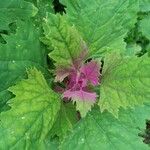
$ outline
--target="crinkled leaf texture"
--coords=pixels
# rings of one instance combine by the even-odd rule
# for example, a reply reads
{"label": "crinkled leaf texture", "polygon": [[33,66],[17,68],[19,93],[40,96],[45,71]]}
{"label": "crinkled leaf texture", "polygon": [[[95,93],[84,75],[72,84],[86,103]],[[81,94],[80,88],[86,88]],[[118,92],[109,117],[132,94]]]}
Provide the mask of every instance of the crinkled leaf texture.
{"label": "crinkled leaf texture", "polygon": [[0,114],[0,149],[32,149],[37,146],[42,146],[45,139],[54,122],[58,112],[60,108],[60,105],[59,96],[51,90],[47,84],[45,79],[41,72],[34,68],[35,69],[28,70],[28,79],[25,79],[21,81],[16,85],[12,87],[9,88],[9,92],[10,91],[16,96],[8,102],[11,107],[11,109],[7,111]]}
{"label": "crinkled leaf texture", "polygon": [[66,5],[66,12],[68,20],[73,24],[74,24],[83,37],[83,38],[86,42],[89,48],[89,57],[100,57],[105,53],[108,51],[112,51],[113,50],[117,51],[121,51],[125,50],[125,47],[124,38],[128,31],[128,30],[132,28],[136,21],[139,4],[138,0],[85,0],[61,0],[62,3]]}
{"label": "crinkled leaf texture", "polygon": [[[53,47],[53,51],[49,54],[50,58],[51,58],[56,62],[55,65],[58,68],[65,67],[71,67],[74,63],[74,59],[78,58],[82,50],[83,46],[83,42],[80,36],[74,26],[69,26],[69,25],[64,14],[64,16],[62,16],[59,14],[54,15],[54,14],[47,13],[47,17],[45,18],[45,22],[43,25],[44,33],[47,41],[49,41],[49,44]],[[48,42],[46,43],[47,44]]]}
{"label": "crinkled leaf texture", "polygon": [[27,2],[23,0],[1,0],[0,3],[0,30],[9,30],[9,26],[7,26],[11,23],[16,22],[16,21],[21,19],[26,20],[30,18],[31,17],[35,16],[38,10],[37,9],[32,3]]}
{"label": "crinkled leaf texture", "polygon": [[145,105],[147,106],[140,107],[136,107],[134,110],[130,109],[123,110],[122,108],[120,112],[119,113],[119,118],[117,119],[107,112],[101,113],[100,112],[98,108],[94,108],[90,113],[78,123],[74,129],[66,138],[61,144],[60,149],[63,150],[116,150],[148,150],[149,148],[147,145],[142,142],[142,138],[138,136],[140,132],[139,128],[144,128],[145,126],[145,119],[149,117],[150,111],[150,105]]}
{"label": "crinkled leaf texture", "polygon": [[[10,95],[6,89],[10,86],[11,86],[18,81],[24,77],[26,73],[25,72],[26,68],[33,66],[35,66],[40,69],[44,71],[43,67],[46,67],[46,57],[45,50],[41,44],[39,40],[39,29],[36,28],[32,22],[33,21],[25,21],[27,22],[18,21],[17,24],[17,29],[15,34],[5,35],[3,35],[3,37],[7,43],[5,44],[1,44],[0,42],[0,83],[1,81],[0,88],[0,105],[1,105],[5,106],[5,102],[10,99]],[[0,112],[2,108],[1,106],[0,110]]]}
{"label": "crinkled leaf texture", "polygon": [[135,105],[139,105],[144,104],[142,103],[150,100],[150,58],[148,57],[140,57],[142,58],[135,57],[127,58],[123,58],[116,53],[112,54],[108,55],[105,59],[101,81],[100,92],[99,106],[100,106],[102,112],[105,110],[107,110],[117,117],[118,115],[119,108],[122,107],[126,108],[127,107],[134,107]]}

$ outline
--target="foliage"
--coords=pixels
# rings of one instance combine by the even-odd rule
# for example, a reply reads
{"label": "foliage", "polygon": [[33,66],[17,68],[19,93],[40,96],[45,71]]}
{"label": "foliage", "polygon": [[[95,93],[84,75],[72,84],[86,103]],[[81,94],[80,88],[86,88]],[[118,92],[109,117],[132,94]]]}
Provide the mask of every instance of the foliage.
{"label": "foliage", "polygon": [[50,149],[55,150],[86,150],[90,149],[95,150],[114,150],[118,149],[127,150],[145,150],[149,149],[150,139],[150,128],[149,124],[150,116],[150,53],[150,0],[144,0],[65,0],[0,0],[0,7],[0,92],[0,149],[8,150],[12,149],[31,150],[35,149],[40,150],[46,150]]}

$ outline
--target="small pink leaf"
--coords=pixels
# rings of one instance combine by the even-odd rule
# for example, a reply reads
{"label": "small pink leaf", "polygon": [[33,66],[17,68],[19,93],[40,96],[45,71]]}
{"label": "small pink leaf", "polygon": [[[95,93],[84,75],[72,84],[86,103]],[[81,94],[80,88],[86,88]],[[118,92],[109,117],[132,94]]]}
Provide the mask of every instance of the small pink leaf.
{"label": "small pink leaf", "polygon": [[64,92],[63,95],[64,98],[71,98],[73,100],[90,101],[95,101],[97,96],[96,93],[92,92],[94,93],[87,92],[82,90],[76,91],[75,91],[68,90]]}
{"label": "small pink leaf", "polygon": [[100,64],[99,63],[95,61],[92,61],[82,66],[80,70],[85,76],[87,80],[88,80],[94,85],[98,85],[99,83],[100,69]]}

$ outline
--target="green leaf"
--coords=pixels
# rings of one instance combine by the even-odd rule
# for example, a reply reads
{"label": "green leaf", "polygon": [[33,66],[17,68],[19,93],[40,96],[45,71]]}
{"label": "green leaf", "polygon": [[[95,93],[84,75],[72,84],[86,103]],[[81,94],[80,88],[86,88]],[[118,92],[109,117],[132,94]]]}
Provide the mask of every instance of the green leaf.
{"label": "green leaf", "polygon": [[0,113],[3,111],[9,110],[11,108],[6,104],[8,100],[12,98],[12,94],[8,91],[4,90],[5,91],[1,91],[0,94]]}
{"label": "green leaf", "polygon": [[[0,88],[0,102],[7,96],[2,94],[9,86],[11,86],[19,80],[26,76],[25,69],[28,68],[32,66],[35,66],[40,69],[44,71],[46,70],[42,67],[46,67],[47,62],[46,61],[46,55],[45,50],[39,39],[40,32],[37,31],[39,31],[34,25],[31,21],[23,22],[18,21],[20,22],[17,22],[17,27],[16,34],[7,35],[3,35],[4,38],[7,43],[5,44],[1,44],[0,42],[0,83],[1,81]],[[7,97],[5,101],[9,100],[8,99]]]}
{"label": "green leaf", "polygon": [[53,1],[54,0],[26,0],[33,3],[38,9],[38,13],[35,15],[39,15],[37,16],[40,17],[42,20],[43,18],[41,17],[45,17],[46,16],[46,12],[52,12],[50,13],[54,12],[53,7],[53,3],[52,5]]}
{"label": "green leaf", "polygon": [[150,27],[149,29],[150,25],[150,14],[146,16],[140,21],[139,27],[139,31],[143,33],[141,34],[150,40]]}
{"label": "green leaf", "polygon": [[140,0],[139,3],[140,1],[139,5],[140,3],[140,11],[145,12],[146,12],[150,11],[150,1],[148,0]]}
{"label": "green leaf", "polygon": [[117,119],[107,112],[103,113],[99,113],[99,109],[94,108],[92,112],[91,112],[83,119],[78,123],[72,132],[68,136],[61,144],[60,149],[63,150],[116,150],[148,150],[149,148],[147,145],[142,142],[142,138],[138,136],[140,132],[139,128],[145,128],[145,119],[149,117],[150,111],[150,106],[148,105],[144,107],[137,107],[133,110],[129,109],[125,110],[122,109],[119,113],[119,119]]}
{"label": "green leaf", "polygon": [[132,28],[136,21],[138,8],[139,7],[138,0],[94,0],[96,1],[90,0],[75,0],[77,1],[71,0],[61,0],[63,4],[65,4],[67,8],[66,11],[67,17],[72,24],[74,24],[83,37],[89,48],[90,54],[89,52],[89,57],[100,57],[104,52],[104,54],[108,51],[124,51],[126,46],[124,40],[125,35],[127,34],[128,30]]}
{"label": "green leaf", "polygon": [[49,44],[55,49],[48,55],[57,63],[54,65],[59,66],[64,66],[66,67],[72,65],[75,58],[79,57],[80,54],[82,50],[82,45],[83,43],[81,38],[74,26],[69,26],[65,16],[62,16],[59,14],[56,15],[48,13],[46,18],[45,19],[45,23],[43,24],[44,32],[46,39],[46,44],[47,44],[49,40]]}
{"label": "green leaf", "polygon": [[9,101],[9,106],[10,104],[11,108],[9,111],[3,112],[0,115],[0,149],[30,149],[34,143],[41,143],[46,137],[54,122],[58,112],[60,108],[60,105],[59,96],[52,91],[47,84],[41,72],[40,72],[35,68],[28,71],[28,79],[25,79],[20,82],[16,85],[8,89],[15,95],[15,98],[14,98]]}
{"label": "green leaf", "polygon": [[139,53],[142,49],[141,46],[138,45],[134,43],[129,43],[131,44],[127,44],[126,50],[124,54],[126,55],[124,56],[128,56],[131,57],[129,56],[134,56]]}
{"label": "green leaf", "polygon": [[45,55],[45,51],[42,50],[42,48],[41,44],[39,40],[39,36],[38,29],[34,27],[34,25],[31,21],[23,22],[19,22],[21,21],[17,22],[17,29],[16,34],[7,35],[3,35],[3,37],[7,43],[5,44],[0,44],[0,60],[7,61],[15,61],[26,60],[41,64],[41,65],[45,65],[46,59]]}
{"label": "green leaf", "polygon": [[150,44],[148,44],[146,48],[146,49],[148,53],[149,58],[150,56]]}
{"label": "green leaf", "polygon": [[61,138],[59,139],[63,139],[66,136],[68,131],[73,129],[74,125],[77,121],[78,120],[77,115],[76,109],[75,108],[73,104],[72,103],[68,103],[64,104],[62,102],[61,107],[58,113],[58,115],[56,121],[53,126],[50,132],[50,135],[53,137],[57,135],[59,137]]}
{"label": "green leaf", "polygon": [[74,100],[76,103],[76,108],[80,113],[82,118],[85,117],[88,112],[92,110],[91,109],[95,102],[86,101],[80,100]]}
{"label": "green leaf", "polygon": [[32,3],[26,2],[23,0],[1,0],[0,3],[0,21],[1,19],[0,28],[2,30],[9,30],[8,24],[9,25],[11,23],[18,21],[16,20],[22,20],[20,19],[26,20],[30,18],[28,17],[32,17],[36,15],[37,11],[37,9]]}
{"label": "green leaf", "polygon": [[99,105],[101,109],[101,111],[107,110],[117,117],[118,116],[118,112],[120,107],[126,108],[127,107],[134,107],[135,105],[139,105],[146,101],[149,101],[150,97],[150,58],[146,57],[137,58],[139,57],[123,58],[121,57],[115,53],[110,55],[105,58],[101,82],[100,93]]}

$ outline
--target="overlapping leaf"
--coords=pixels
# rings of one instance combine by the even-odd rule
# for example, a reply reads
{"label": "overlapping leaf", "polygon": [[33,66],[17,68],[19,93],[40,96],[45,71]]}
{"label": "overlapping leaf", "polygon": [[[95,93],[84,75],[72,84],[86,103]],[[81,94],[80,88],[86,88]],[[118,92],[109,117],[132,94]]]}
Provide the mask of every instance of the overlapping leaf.
{"label": "overlapping leaf", "polygon": [[60,141],[61,140],[67,135],[68,131],[72,130],[74,126],[78,119],[77,117],[77,113],[75,108],[73,104],[72,103],[68,103],[64,104],[62,102],[60,110],[58,113],[58,115],[56,121],[53,126],[50,132],[50,134],[52,137],[56,136],[56,135],[60,137]]}
{"label": "overlapping leaf", "polygon": [[139,128],[145,129],[145,119],[149,117],[150,111],[150,107],[148,104],[147,106],[141,107],[137,107],[137,108],[133,110],[129,109],[125,110],[121,110],[119,113],[119,119],[114,118],[109,112],[101,113],[100,114],[99,109],[94,108],[93,111],[88,114],[86,118],[82,119],[76,126],[72,132],[67,137],[62,143],[60,149],[63,150],[95,150],[117,150],[115,149],[122,150],[148,150],[149,148],[147,145],[142,142],[142,138],[138,136],[139,131],[140,132]]}
{"label": "overlapping leaf", "polygon": [[90,50],[89,56],[92,57],[99,57],[104,53],[107,51],[113,50],[118,51],[123,51],[125,50],[125,46],[124,39],[123,39],[130,28],[135,24],[136,20],[136,14],[138,10],[139,5],[138,0],[94,0],[96,1],[90,0],[75,0],[77,1],[71,0],[61,0],[62,3],[66,5],[67,9],[66,8],[67,16],[68,20],[73,24],[75,24],[76,27],[83,37],[83,38],[87,43]]}
{"label": "overlapping leaf", "polygon": [[74,62],[75,58],[78,58],[82,50],[83,43],[81,38],[74,26],[69,26],[65,16],[62,16],[58,14],[56,15],[51,14],[47,14],[47,16],[45,19],[45,23],[43,24],[44,32],[46,39],[46,44],[53,45],[51,46],[55,49],[48,55],[54,60],[55,60],[57,68],[58,67],[71,67],[72,64],[73,66],[73,60]]}
{"label": "overlapping leaf", "polygon": [[38,28],[35,28],[33,23],[30,21],[23,22],[19,21],[18,23],[17,21],[17,29],[16,34],[7,35],[3,35],[3,37],[7,43],[5,44],[0,44],[0,60],[3,61],[17,61],[26,60],[41,64],[41,65],[45,65],[46,58],[44,57],[43,57],[45,53],[44,52],[41,48],[42,48],[39,38]]}
{"label": "overlapping leaf", "polygon": [[9,101],[9,105],[12,106],[10,110],[6,112],[2,112],[0,115],[0,149],[32,149],[32,146],[36,147],[36,143],[40,146],[43,141],[45,139],[55,120],[56,115],[60,108],[60,105],[59,96],[50,89],[45,80],[41,72],[40,72],[35,69],[32,69],[28,71],[28,78],[29,79],[23,80],[16,85],[8,89],[15,95],[15,98],[14,98]]}
{"label": "overlapping leaf", "polygon": [[31,3],[27,2],[23,0],[1,0],[0,3],[0,30],[9,30],[8,24],[9,25],[11,23],[16,22],[16,21],[21,19],[26,20],[31,17],[35,16],[35,15],[37,12],[37,8]]}
{"label": "overlapping leaf", "polygon": [[122,107],[126,108],[127,107],[133,107],[138,104],[142,105],[144,101],[149,101],[150,99],[150,58],[146,57],[136,58],[138,57],[128,58],[123,58],[114,53],[106,57],[103,69],[102,80],[101,78],[100,96],[99,105],[101,109],[102,112],[106,109],[117,117],[118,115],[119,108]]}
{"label": "overlapping leaf", "polygon": [[[9,100],[9,95],[7,99],[7,94],[9,92],[5,92],[6,89],[17,81],[24,77],[26,68],[31,67],[29,66],[34,66],[38,67],[42,69],[42,67],[46,66],[46,57],[44,49],[39,40],[39,35],[40,35],[37,28],[35,28],[31,21],[25,22],[20,22],[20,20],[17,24],[18,28],[17,29],[16,34],[12,34],[9,36],[7,35],[3,36],[7,43],[5,44],[1,44],[0,42],[0,83],[1,81],[0,88],[0,104],[3,103],[3,105],[8,98]],[[6,99],[5,101],[4,99],[2,103],[2,101],[5,97]],[[2,94],[5,93],[5,96]]]}

